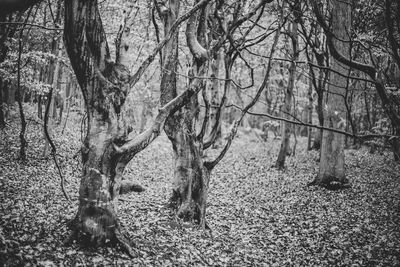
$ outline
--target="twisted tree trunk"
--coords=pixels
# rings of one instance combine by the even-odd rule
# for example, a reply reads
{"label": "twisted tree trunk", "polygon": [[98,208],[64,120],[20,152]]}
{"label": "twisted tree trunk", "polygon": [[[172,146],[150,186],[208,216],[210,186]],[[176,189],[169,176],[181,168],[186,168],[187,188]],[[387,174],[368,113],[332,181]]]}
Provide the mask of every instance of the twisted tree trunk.
{"label": "twisted tree trunk", "polygon": [[[111,60],[108,44],[98,9],[97,0],[72,0],[65,3],[65,26],[64,35],[66,49],[83,95],[87,117],[87,126],[85,139],[82,148],[82,160],[83,166],[81,182],[79,192],[79,206],[76,216],[69,224],[73,230],[73,238],[82,233],[92,244],[100,245],[107,240],[119,241],[130,256],[134,254],[127,240],[123,237],[117,215],[117,201],[121,188],[122,175],[125,167],[137,153],[146,148],[160,133],[161,128],[168,117],[186,104],[196,94],[201,90],[198,81],[194,81],[189,88],[171,100],[161,108],[151,126],[143,132],[133,137],[129,136],[129,127],[123,118],[123,107],[130,88],[136,84],[162,47],[167,43],[169,37],[162,41],[148,58],[143,62],[133,76],[125,65],[129,63],[128,55],[134,47],[126,40],[130,38],[130,32],[127,26],[128,13],[121,26],[116,42],[116,62]],[[195,7],[179,19],[179,23],[175,23],[173,32],[177,30],[180,23],[197,11],[208,0],[201,0]]]}
{"label": "twisted tree trunk", "polygon": [[[167,119],[164,129],[167,135],[171,141],[174,153],[174,169],[173,188],[172,195],[170,199],[170,205],[176,212],[177,216],[185,220],[192,221],[205,225],[204,219],[205,213],[205,206],[208,188],[209,172],[203,167],[202,152],[202,145],[196,134],[195,124],[198,111],[198,103],[197,98],[192,98],[189,103],[179,111]],[[177,95],[176,82],[176,73],[178,58],[178,33],[176,33],[165,46],[163,50],[163,58],[162,62],[164,71],[162,74],[161,85],[161,105],[165,104]],[[164,9],[158,9],[160,14],[163,19],[165,35],[170,31],[171,26],[176,19],[179,11],[179,1],[169,1],[169,6],[163,5]],[[189,20],[187,28],[187,35],[188,43],[192,50],[192,54],[202,57],[201,45],[197,42],[196,32],[197,16],[192,16]],[[203,76],[205,72],[204,59],[198,60],[194,71],[196,76]],[[202,18],[204,24],[206,18],[204,9]],[[200,81],[200,87],[204,90],[204,83]],[[190,79],[190,84],[194,80]]]}
{"label": "twisted tree trunk", "polygon": [[64,35],[66,47],[70,60],[83,94],[87,115],[87,128],[86,135],[82,149],[82,159],[83,167],[79,193],[79,207],[75,218],[71,221],[70,226],[74,230],[74,234],[81,233],[94,245],[101,245],[107,240],[119,240],[126,244],[121,235],[119,223],[117,217],[117,201],[123,172],[126,164],[120,163],[121,155],[114,149],[114,143],[125,138],[124,125],[119,115],[126,96],[129,73],[128,69],[120,64],[111,62],[109,50],[99,13],[96,0],[74,0],[65,2],[65,28]]}

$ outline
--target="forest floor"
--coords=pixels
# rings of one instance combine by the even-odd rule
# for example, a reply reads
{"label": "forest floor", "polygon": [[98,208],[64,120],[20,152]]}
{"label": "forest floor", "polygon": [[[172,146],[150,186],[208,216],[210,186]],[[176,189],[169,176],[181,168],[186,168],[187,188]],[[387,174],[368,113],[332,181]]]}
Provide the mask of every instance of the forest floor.
{"label": "forest floor", "polygon": [[171,146],[165,136],[161,136],[131,162],[124,176],[147,188],[144,192],[127,194],[120,197],[119,216],[125,231],[134,244],[139,256],[130,260],[120,249],[111,247],[91,248],[75,243],[70,246],[63,246],[63,240],[70,235],[65,223],[76,213],[80,170],[80,122],[78,118],[71,118],[63,135],[59,126],[54,133],[63,172],[68,182],[66,188],[73,202],[69,204],[61,193],[59,176],[50,157],[42,157],[44,142],[40,125],[28,116],[28,159],[25,163],[18,160],[18,123],[11,123],[0,134],[0,266],[32,265],[47,266],[93,265],[196,266],[400,266],[400,166],[392,161],[392,156],[389,152],[370,154],[366,148],[346,151],[346,172],[352,188],[336,191],[315,187],[307,187],[307,183],[313,180],[318,170],[318,152],[306,152],[305,139],[301,139],[295,157],[288,157],[286,170],[279,171],[271,167],[276,159],[279,146],[279,140],[263,142],[242,135],[235,140],[228,154],[212,174],[207,211],[207,218],[211,231],[202,231],[187,223],[177,224],[166,206],[171,192],[172,166]]}

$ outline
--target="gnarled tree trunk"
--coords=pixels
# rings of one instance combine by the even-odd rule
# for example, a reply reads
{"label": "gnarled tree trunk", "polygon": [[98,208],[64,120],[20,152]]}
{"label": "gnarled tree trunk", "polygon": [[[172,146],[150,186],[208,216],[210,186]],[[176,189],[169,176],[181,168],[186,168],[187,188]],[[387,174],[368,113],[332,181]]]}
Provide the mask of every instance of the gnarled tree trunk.
{"label": "gnarled tree trunk", "polygon": [[[174,153],[174,167],[173,190],[170,200],[170,205],[176,212],[177,216],[185,220],[194,220],[204,225],[205,204],[207,196],[209,173],[203,165],[202,154],[202,145],[196,134],[195,123],[198,111],[198,105],[197,98],[193,98],[186,106],[167,119],[164,129],[167,135],[171,141]],[[163,105],[172,99],[177,95],[176,82],[176,73],[178,58],[178,32],[167,43],[163,50],[163,58],[162,63],[165,70],[162,74],[161,85],[161,104]],[[169,32],[171,26],[176,19],[179,11],[179,1],[169,1],[169,6],[163,5],[164,9],[158,9],[160,15],[163,19],[165,35]],[[197,24],[197,16],[192,16],[189,20],[187,30],[187,37],[189,46],[195,49],[193,54],[196,56],[196,49],[201,45],[197,42],[195,29]],[[197,63],[195,68],[196,76],[202,76],[205,72],[204,59],[200,59]],[[201,16],[204,24],[206,18],[204,8]],[[200,87],[205,87],[202,81]],[[193,80],[194,79],[190,79],[190,84]]]}
{"label": "gnarled tree trunk", "polygon": [[[66,48],[83,95],[87,117],[87,124],[86,135],[82,149],[82,158],[83,168],[79,194],[79,205],[77,214],[70,224],[75,234],[81,233],[96,245],[100,245],[107,240],[115,240],[120,242],[130,255],[133,255],[132,249],[121,233],[120,225],[117,216],[117,199],[120,192],[122,176],[126,165],[136,154],[144,149],[160,134],[160,130],[167,117],[188,103],[192,96],[200,91],[199,81],[194,81],[189,88],[159,109],[157,116],[150,127],[138,135],[129,137],[129,127],[123,118],[123,107],[130,88],[137,83],[166,41],[161,42],[149,57],[143,62],[134,75],[131,75],[125,64],[129,63],[128,53],[134,48],[127,40],[130,36],[130,29],[126,26],[129,15],[129,11],[120,29],[116,42],[116,62],[111,61],[109,49],[97,5],[97,0],[71,0],[65,2],[65,26],[64,35]],[[197,11],[207,1],[203,0],[186,14],[186,18]],[[175,25],[174,32],[185,19],[181,18],[179,23]]]}
{"label": "gnarled tree trunk", "polygon": [[116,152],[113,144],[125,139],[124,126],[119,115],[126,96],[129,72],[123,65],[111,62],[109,50],[99,13],[96,0],[74,0],[65,2],[65,28],[64,35],[66,48],[83,94],[87,113],[87,128],[86,135],[82,149],[82,157],[83,169],[79,192],[79,207],[75,218],[71,221],[70,226],[74,229],[74,233],[81,233],[85,236],[95,245],[100,245],[106,241],[120,239],[119,223],[117,217],[117,198],[125,164],[120,163],[121,154]]}

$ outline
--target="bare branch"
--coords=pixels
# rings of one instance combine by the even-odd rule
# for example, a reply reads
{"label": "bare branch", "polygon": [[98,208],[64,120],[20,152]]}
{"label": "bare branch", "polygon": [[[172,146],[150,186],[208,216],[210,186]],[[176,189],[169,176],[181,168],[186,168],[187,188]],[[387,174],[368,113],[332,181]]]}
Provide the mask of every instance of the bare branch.
{"label": "bare branch", "polygon": [[[270,74],[272,67],[272,60],[269,60],[266,72],[264,79],[262,83],[258,89],[256,95],[248,105],[243,109],[241,114],[239,118],[235,122],[232,129],[225,146],[220,153],[214,160],[210,162],[206,162],[204,165],[210,170],[214,168],[222,159],[225,155],[230,147],[233,140],[237,132],[239,125],[243,118],[251,107],[257,102],[262,93],[265,88],[269,86],[269,80]],[[281,13],[281,16],[279,24],[278,29],[275,34],[274,41],[271,48],[270,53],[270,57],[272,58],[275,52],[281,31],[283,19]]]}
{"label": "bare branch", "polygon": [[[306,123],[300,120],[295,121],[281,117],[276,116],[269,114],[263,113],[259,113],[247,111],[247,114],[258,116],[267,117],[274,120],[282,121],[297,125],[305,126],[318,129],[323,130],[334,132],[348,136],[354,138],[361,139],[382,138],[399,138],[399,136],[392,135],[372,134],[358,135],[333,128],[317,125]],[[232,106],[242,111],[244,109],[240,107],[234,104],[233,104],[229,106]]]}
{"label": "bare branch", "polygon": [[202,0],[196,4],[193,8],[176,20],[172,26],[171,25],[171,29],[168,34],[157,46],[149,55],[146,59],[137,70],[134,75],[133,74],[129,80],[129,84],[131,88],[138,82],[143,74],[147,68],[153,61],[155,57],[161,50],[167,42],[171,39],[175,32],[182,23],[194,14],[201,8],[211,0]]}
{"label": "bare branch", "polygon": [[[187,90],[186,90],[162,107],[159,111],[156,117],[151,126],[142,133],[138,135],[133,139],[128,141],[123,145],[119,147],[114,144],[114,147],[117,153],[121,154],[120,162],[125,164],[129,162],[137,153],[141,151],[149,145],[160,133],[166,119],[175,112],[184,106],[188,102],[191,97],[199,92],[202,88],[200,79],[194,79]],[[200,69],[200,75],[205,75],[206,68],[204,67]]]}

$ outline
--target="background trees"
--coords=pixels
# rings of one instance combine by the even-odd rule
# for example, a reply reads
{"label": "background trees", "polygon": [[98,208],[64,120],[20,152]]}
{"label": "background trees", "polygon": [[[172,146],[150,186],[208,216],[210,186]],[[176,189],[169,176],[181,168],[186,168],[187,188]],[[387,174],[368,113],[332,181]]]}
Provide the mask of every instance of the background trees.
{"label": "background trees", "polygon": [[[45,140],[51,143],[50,118],[55,117],[66,128],[70,112],[80,121],[81,137],[82,172],[76,217],[69,224],[73,230],[73,237],[84,236],[93,244],[100,245],[110,240],[119,241],[130,255],[135,254],[124,236],[118,217],[118,201],[123,181],[132,182],[123,175],[130,161],[164,131],[171,142],[174,162],[170,203],[177,217],[197,223],[207,229],[206,210],[212,172],[229,151],[235,136],[247,136],[263,146],[272,132],[281,132],[281,146],[275,166],[283,170],[287,154],[295,155],[298,137],[308,135],[308,147],[321,148],[319,170],[314,184],[330,187],[331,181],[346,185],[344,150],[346,146],[363,144],[371,147],[371,153],[378,147],[390,146],[397,161],[399,157],[398,73],[399,69],[398,14],[392,11],[399,6],[393,1],[304,1],[196,1],[189,3],[175,0],[165,1],[105,2],[76,0],[61,2],[20,1],[8,5],[0,14],[0,86],[0,128],[17,118],[11,114],[16,100],[22,127],[20,134],[20,158],[25,159],[25,110],[30,119],[45,127]],[[65,52],[60,40],[63,31]],[[51,152],[57,162],[54,146]],[[47,111],[42,115],[45,102]]]}

